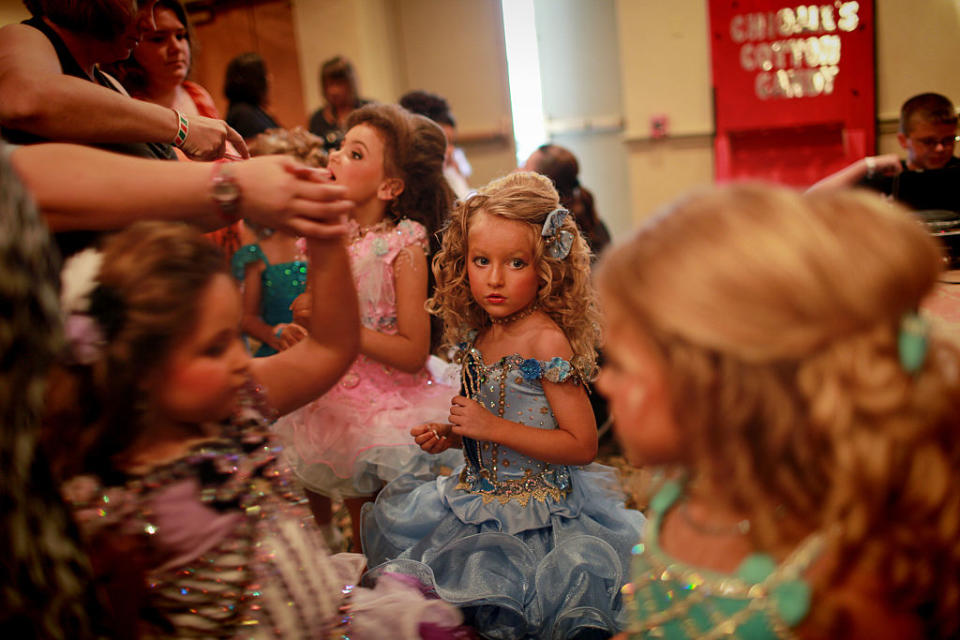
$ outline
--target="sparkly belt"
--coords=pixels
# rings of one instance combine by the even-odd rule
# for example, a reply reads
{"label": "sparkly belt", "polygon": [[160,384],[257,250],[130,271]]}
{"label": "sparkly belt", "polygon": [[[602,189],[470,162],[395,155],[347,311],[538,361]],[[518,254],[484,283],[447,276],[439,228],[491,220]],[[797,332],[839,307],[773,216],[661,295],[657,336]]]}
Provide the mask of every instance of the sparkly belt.
{"label": "sparkly belt", "polygon": [[528,472],[522,477],[507,479],[496,479],[488,468],[477,469],[468,463],[461,472],[457,488],[481,496],[485,504],[495,500],[504,505],[514,499],[524,508],[531,498],[543,503],[548,497],[557,500],[564,500],[571,490],[571,481],[569,471],[566,466],[556,467],[550,466],[538,473]]}

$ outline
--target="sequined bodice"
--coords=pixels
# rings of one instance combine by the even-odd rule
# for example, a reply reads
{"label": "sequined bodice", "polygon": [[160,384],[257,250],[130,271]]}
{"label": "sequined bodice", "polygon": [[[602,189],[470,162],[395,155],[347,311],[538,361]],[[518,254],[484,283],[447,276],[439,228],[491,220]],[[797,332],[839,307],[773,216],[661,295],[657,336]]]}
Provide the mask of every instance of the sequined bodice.
{"label": "sequined bodice", "polygon": [[266,566],[258,552],[266,536],[276,536],[280,529],[307,516],[295,484],[278,465],[278,446],[270,435],[263,395],[251,386],[241,398],[241,408],[230,422],[224,424],[218,436],[190,449],[187,453],[142,474],[129,476],[124,486],[102,487],[89,477],[76,478],[64,489],[87,536],[105,528],[139,536],[150,563],[147,575],[149,608],[176,626],[178,636],[231,637],[240,629],[251,631],[263,623],[260,581]]}
{"label": "sequined bodice", "polygon": [[258,244],[248,244],[237,250],[232,259],[232,267],[235,277],[242,282],[247,264],[263,262],[265,267],[261,275],[261,290],[260,317],[268,324],[273,325],[291,322],[293,316],[289,306],[297,296],[304,292],[307,278],[307,262],[300,260],[271,264]]}
{"label": "sequined bodice", "polygon": [[262,275],[262,289],[261,316],[267,324],[273,325],[292,321],[291,304],[295,298],[305,291],[307,276],[307,263],[302,260],[268,265]]}
{"label": "sequined bodice", "polygon": [[394,224],[388,221],[362,231],[353,222],[353,238],[348,247],[348,252],[357,289],[360,307],[361,323],[364,327],[388,334],[394,334],[397,330],[396,294],[394,276],[394,262],[400,252],[407,247],[418,246],[426,249],[427,235],[424,226],[407,218]]}
{"label": "sequined bodice", "polygon": [[806,617],[810,607],[811,589],[802,574],[819,555],[824,545],[824,536],[815,532],[798,546],[796,550],[779,565],[766,553],[749,554],[734,574],[724,574],[687,565],[666,554],[659,545],[659,531],[664,514],[682,495],[682,485],[672,481],[666,483],[650,504],[650,518],[642,540],[633,550],[632,581],[622,588],[630,618],[629,639],[666,638],[677,640],[691,640],[695,638],[739,638],[745,640],[770,640],[795,637],[792,629]]}
{"label": "sequined bodice", "polygon": [[[461,355],[463,391],[493,413],[513,422],[544,430],[557,429],[557,422],[543,390],[542,380],[579,384],[579,378],[567,361],[560,358],[544,361],[525,359],[519,355],[506,356],[494,364],[486,365],[479,351],[471,347]],[[493,442],[464,438],[463,448],[466,464],[460,476],[459,488],[482,495],[485,502],[495,499],[505,504],[513,499],[524,506],[532,498],[542,501],[548,498],[563,500],[571,489],[570,469],[565,465],[549,464]]]}

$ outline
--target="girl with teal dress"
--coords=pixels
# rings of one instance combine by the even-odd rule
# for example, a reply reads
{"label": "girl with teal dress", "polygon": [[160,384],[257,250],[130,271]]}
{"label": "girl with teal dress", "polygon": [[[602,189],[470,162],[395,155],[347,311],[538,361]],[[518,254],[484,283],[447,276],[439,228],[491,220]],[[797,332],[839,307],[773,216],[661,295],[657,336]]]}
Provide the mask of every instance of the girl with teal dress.
{"label": "girl with teal dress", "polygon": [[960,492],[960,439],[960,350],[931,329],[917,309],[937,282],[943,264],[937,244],[908,212],[867,194],[833,193],[804,196],[786,188],[740,185],[686,197],[648,221],[631,240],[603,256],[597,274],[607,327],[606,362],[597,387],[607,397],[618,436],[629,463],[671,470],[649,508],[648,526],[635,548],[631,583],[623,589],[631,615],[626,639],[771,638],[955,638],[960,631]]}
{"label": "girl with teal dress", "polygon": [[232,264],[234,276],[243,283],[243,316],[241,324],[243,332],[259,341],[261,346],[252,354],[256,357],[272,355],[290,346],[305,335],[305,331],[298,325],[290,325],[293,319],[290,307],[296,297],[304,292],[307,279],[307,261],[298,245],[296,236],[280,231],[257,229],[259,237],[258,242],[244,245],[233,255]]}
{"label": "girl with teal dress", "polygon": [[389,573],[413,575],[463,611],[466,619],[484,638],[604,638],[617,632],[623,610],[619,590],[626,579],[631,547],[640,533],[644,516],[626,508],[613,469],[595,463],[598,433],[585,386],[595,372],[598,314],[590,282],[590,253],[569,212],[559,206],[558,195],[547,177],[521,171],[495,181],[456,207],[433,265],[438,288],[428,305],[444,321],[446,342],[457,349],[462,367],[461,393],[452,399],[447,423],[420,424],[410,431],[420,446],[431,454],[462,446],[464,463],[450,475],[426,482],[408,474],[391,481],[363,512],[363,549],[371,568],[365,580]]}
{"label": "girl with teal dress", "polygon": [[[244,238],[255,237],[257,241],[246,244],[234,253],[231,262],[234,276],[243,283],[243,316],[241,324],[244,333],[260,343],[253,357],[269,356],[291,346],[306,336],[306,331],[301,325],[293,323],[293,315],[290,307],[294,299],[305,291],[308,267],[304,252],[304,243],[291,234],[259,226],[244,220]],[[250,145],[251,156],[284,154],[295,156],[310,167],[326,167],[327,157],[323,149],[323,140],[298,127],[290,130],[280,128],[268,130],[254,138]]]}

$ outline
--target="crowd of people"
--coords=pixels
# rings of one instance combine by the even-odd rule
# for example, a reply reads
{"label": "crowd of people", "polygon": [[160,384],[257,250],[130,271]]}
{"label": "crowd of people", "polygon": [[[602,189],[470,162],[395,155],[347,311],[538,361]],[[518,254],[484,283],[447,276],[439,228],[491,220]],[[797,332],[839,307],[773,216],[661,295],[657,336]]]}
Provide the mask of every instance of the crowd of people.
{"label": "crowd of people", "polygon": [[[544,143],[517,170],[471,190],[469,164],[455,145],[456,123],[448,101],[428,91],[410,91],[393,104],[361,99],[353,66],[339,55],[320,68],[325,103],[305,127],[280,128],[269,112],[269,73],[257,54],[239,55],[226,69],[230,110],[223,122],[204,88],[188,80],[192,52],[189,19],[179,0],[28,0],[32,19],[0,31],[0,297],[6,312],[0,321],[3,580],[0,619],[15,638],[157,638],[161,637],[422,639],[765,638],[952,638],[960,634],[960,346],[939,334],[921,310],[945,266],[943,248],[905,206],[902,176],[952,169],[958,117],[946,97],[926,93],[904,103],[899,139],[909,157],[868,157],[803,192],[773,185],[733,184],[688,194],[650,217],[627,238],[613,241],[571,150]],[[599,462],[595,392],[603,396],[627,464],[655,471],[656,489],[643,512],[631,507],[616,470]],[[346,542],[332,517],[335,502],[346,506],[353,540]],[[889,197],[848,189],[859,181]]]}

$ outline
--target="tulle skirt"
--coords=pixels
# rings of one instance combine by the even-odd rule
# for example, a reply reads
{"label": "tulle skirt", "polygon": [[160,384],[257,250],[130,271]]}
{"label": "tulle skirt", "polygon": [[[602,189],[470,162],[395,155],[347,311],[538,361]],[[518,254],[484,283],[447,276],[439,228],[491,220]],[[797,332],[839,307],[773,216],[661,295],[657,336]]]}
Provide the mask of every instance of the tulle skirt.
{"label": "tulle skirt", "polygon": [[447,422],[451,400],[458,392],[451,387],[435,382],[425,370],[413,374],[401,372],[360,355],[350,369],[326,395],[277,421],[275,428],[285,445],[287,461],[302,484],[312,492],[333,497],[354,497],[371,495],[385,483],[405,473],[424,480],[448,471],[463,460],[458,450],[435,455],[424,453],[409,434],[413,426],[427,422]]}
{"label": "tulle skirt", "polygon": [[606,638],[624,626],[620,589],[629,576],[630,550],[639,539],[645,518],[637,511],[625,509],[614,469],[597,464],[571,469],[572,490],[565,500],[532,500],[523,507],[515,501],[504,504],[457,488],[457,473],[425,482],[405,474],[384,487],[376,501],[364,509],[362,535],[369,569],[365,582],[385,572],[405,573],[434,588],[441,598],[462,608],[467,622],[486,637],[506,640],[520,638]]}

